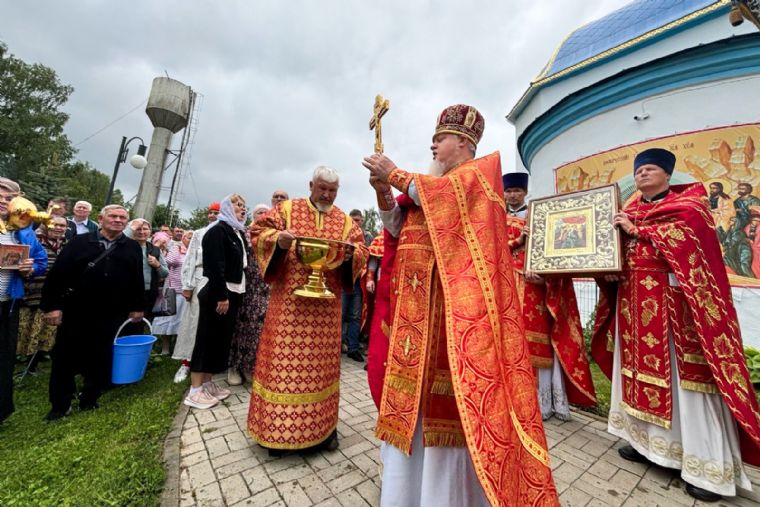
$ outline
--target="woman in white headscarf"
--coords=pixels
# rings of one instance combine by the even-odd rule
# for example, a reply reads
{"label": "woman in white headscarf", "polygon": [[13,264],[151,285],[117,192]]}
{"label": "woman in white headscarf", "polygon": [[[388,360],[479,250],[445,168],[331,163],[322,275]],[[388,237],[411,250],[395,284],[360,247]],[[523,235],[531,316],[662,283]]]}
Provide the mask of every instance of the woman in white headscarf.
{"label": "woman in white headscarf", "polygon": [[[268,305],[269,297],[269,288],[262,278],[255,256],[250,256],[248,260],[248,266],[245,271],[246,290],[233,334],[227,379],[230,385],[241,385],[243,380],[252,378],[258,344]],[[253,222],[266,213],[270,208],[264,204],[257,204],[253,210]]]}
{"label": "woman in white headscarf", "polygon": [[198,294],[200,309],[196,339],[191,360],[191,389],[183,403],[198,409],[208,409],[230,396],[231,392],[212,382],[212,375],[227,370],[232,333],[245,288],[245,268],[247,264],[247,244],[245,238],[246,201],[239,194],[231,194],[221,202],[220,213],[215,224],[208,229],[202,240],[203,260],[203,274],[209,280]]}

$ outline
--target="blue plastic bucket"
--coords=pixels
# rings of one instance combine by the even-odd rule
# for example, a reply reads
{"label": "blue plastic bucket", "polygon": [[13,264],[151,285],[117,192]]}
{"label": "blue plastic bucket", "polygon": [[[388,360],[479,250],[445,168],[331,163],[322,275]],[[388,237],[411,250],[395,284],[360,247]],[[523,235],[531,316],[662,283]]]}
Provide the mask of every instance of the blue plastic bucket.
{"label": "blue plastic bucket", "polygon": [[[156,342],[157,338],[152,335],[130,335],[122,337],[118,336],[122,330],[132,320],[127,320],[120,327],[116,334],[113,346],[112,379],[112,384],[127,384],[137,382],[143,378],[145,374],[152,346]],[[143,320],[153,332],[150,322],[143,318]]]}

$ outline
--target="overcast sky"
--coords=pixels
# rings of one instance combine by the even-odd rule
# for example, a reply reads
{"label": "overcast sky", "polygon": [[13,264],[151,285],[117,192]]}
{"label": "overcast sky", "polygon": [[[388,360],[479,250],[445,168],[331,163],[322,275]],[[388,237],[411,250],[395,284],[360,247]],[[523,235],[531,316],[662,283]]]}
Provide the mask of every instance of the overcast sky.
{"label": "overcast sky", "polygon": [[[268,201],[274,188],[284,188],[293,197],[306,195],[312,170],[318,165],[330,165],[339,171],[342,181],[337,203],[344,211],[376,205],[360,160],[373,151],[374,136],[367,128],[375,95],[380,92],[392,102],[383,124],[385,151],[401,168],[422,171],[430,164],[429,144],[437,114],[448,104],[465,103],[476,106],[487,120],[479,155],[501,150],[504,173],[515,165],[515,133],[504,118],[568,32],[629,2],[625,0],[448,1],[414,0],[364,2],[344,0],[150,1],[32,1],[0,0],[0,37],[17,57],[54,68],[61,80],[75,89],[65,109],[71,115],[65,131],[79,151],[77,156],[110,176],[122,136],[140,136],[148,143],[153,129],[143,109],[154,77],[168,74],[204,96],[188,175],[184,175],[179,205],[185,212],[235,191],[243,194],[251,205]],[[129,199],[137,192],[141,173],[123,164],[116,184]],[[167,173],[159,203],[167,200],[171,174]],[[181,132],[173,137],[178,146]]]}

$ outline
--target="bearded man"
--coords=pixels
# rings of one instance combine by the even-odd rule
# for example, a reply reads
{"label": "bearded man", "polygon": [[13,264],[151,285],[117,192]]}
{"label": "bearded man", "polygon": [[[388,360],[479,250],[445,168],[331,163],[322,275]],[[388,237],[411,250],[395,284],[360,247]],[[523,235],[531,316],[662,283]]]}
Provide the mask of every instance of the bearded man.
{"label": "bearded man", "polygon": [[722,496],[735,496],[737,488],[752,489],[741,461],[760,464],[760,414],[744,356],[737,316],[703,184],[669,185],[676,159],[674,154],[658,147],[640,152],[634,159],[634,182],[642,195],[635,197],[613,220],[624,233],[623,242],[624,259],[622,275],[606,275],[597,311],[592,351],[600,367],[612,380],[608,431],[630,443],[618,450],[624,459],[680,470],[688,494],[701,501],[716,501]]}
{"label": "bearded man", "polygon": [[588,361],[572,278],[556,276],[547,278],[525,270],[525,244],[528,231],[526,198],[528,187],[528,173],[510,173],[503,175],[504,193],[507,209],[508,244],[514,266],[514,274],[522,309],[523,320],[532,364],[537,371],[538,381],[538,394],[543,420],[549,419],[552,415],[561,420],[570,420],[569,402],[590,407],[597,403]]}
{"label": "bearded man", "polygon": [[[339,188],[338,173],[333,169],[321,166],[316,168],[309,186],[310,197],[283,201],[256,221],[252,228],[253,249],[265,281],[270,284],[270,300],[257,354],[247,426],[251,437],[274,456],[288,451],[316,448],[335,450],[338,445],[336,428],[338,419],[340,366],[341,362],[341,289],[350,291],[366,265],[368,253],[361,230],[350,217],[333,204]],[[293,294],[294,289],[306,283],[311,270],[297,260],[295,248],[296,237],[314,237],[348,242],[354,247],[347,249],[344,263],[336,269],[325,273],[325,283],[336,297],[331,299],[299,297]]]}
{"label": "bearded man", "polygon": [[738,227],[742,229],[748,225],[751,219],[751,212],[750,208],[760,206],[760,198],[752,194],[753,190],[753,186],[749,183],[744,182],[737,185],[738,198],[733,201],[737,219]]}
{"label": "bearded man", "polygon": [[[390,274],[391,316],[387,362],[376,434],[384,442],[381,452],[384,467],[381,505],[461,506],[490,505],[558,505],[548,461],[548,454],[523,327],[508,248],[499,153],[473,158],[484,128],[484,119],[474,107],[456,104],[445,109],[438,118],[431,148],[434,157],[429,174],[413,174],[400,169],[386,155],[376,154],[364,159],[363,164],[371,173],[370,181],[376,190],[384,226],[399,242]],[[402,192],[397,206],[390,186]]]}
{"label": "bearded man", "polygon": [[730,219],[736,215],[736,213],[729,195],[725,193],[723,183],[719,181],[714,181],[709,184],[709,196],[710,210],[714,220],[719,238],[722,239],[730,228]]}

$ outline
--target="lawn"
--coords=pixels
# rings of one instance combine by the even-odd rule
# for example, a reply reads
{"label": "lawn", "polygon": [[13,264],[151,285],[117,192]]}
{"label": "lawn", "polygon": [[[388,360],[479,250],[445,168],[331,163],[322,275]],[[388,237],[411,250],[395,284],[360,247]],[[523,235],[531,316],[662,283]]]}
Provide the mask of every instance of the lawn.
{"label": "lawn", "polygon": [[175,385],[172,380],[179,362],[154,356],[151,360],[145,379],[137,384],[116,387],[103,395],[99,401],[100,409],[81,413],[75,408],[71,416],[53,423],[44,423],[43,418],[49,410],[47,399],[47,384],[49,376],[49,363],[41,363],[38,377],[26,377],[16,391],[16,412],[0,428],[0,458],[4,471],[0,476],[0,506],[34,506],[157,505],[165,477],[161,459],[163,443],[187,385]]}

